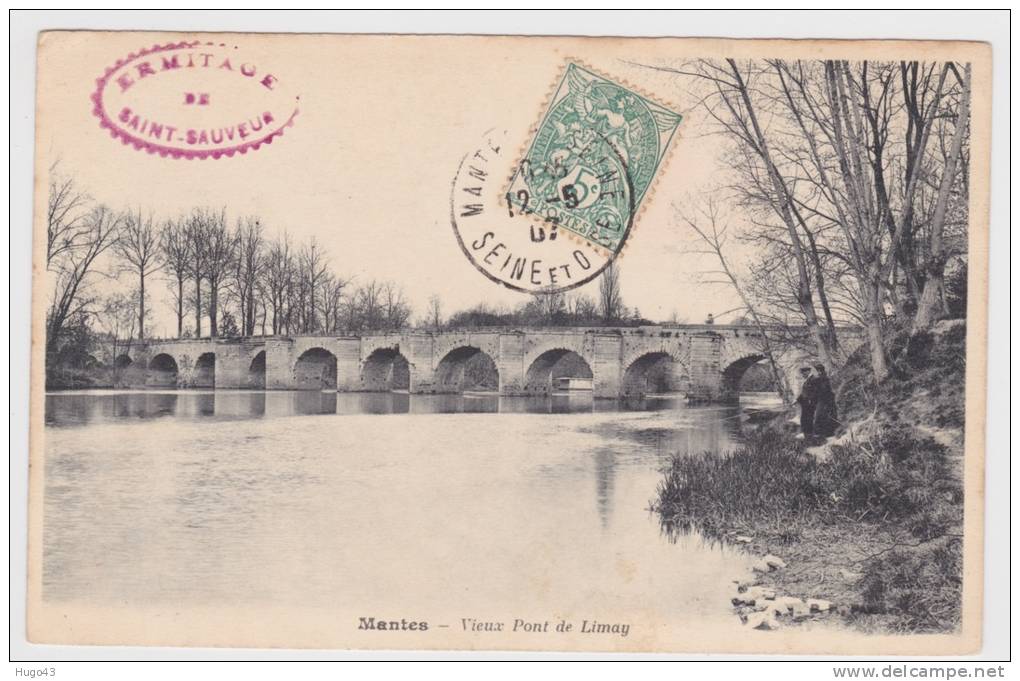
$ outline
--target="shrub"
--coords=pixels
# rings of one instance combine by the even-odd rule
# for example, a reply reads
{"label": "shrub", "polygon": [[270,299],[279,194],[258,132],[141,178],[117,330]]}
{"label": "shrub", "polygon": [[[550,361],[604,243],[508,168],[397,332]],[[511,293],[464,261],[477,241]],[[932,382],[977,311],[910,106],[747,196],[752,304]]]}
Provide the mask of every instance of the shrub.
{"label": "shrub", "polygon": [[862,581],[862,608],[865,612],[896,615],[902,629],[912,631],[943,631],[955,629],[960,625],[960,604],[962,589],[962,541],[957,537],[948,537],[943,540],[913,548],[897,549],[872,561]]}

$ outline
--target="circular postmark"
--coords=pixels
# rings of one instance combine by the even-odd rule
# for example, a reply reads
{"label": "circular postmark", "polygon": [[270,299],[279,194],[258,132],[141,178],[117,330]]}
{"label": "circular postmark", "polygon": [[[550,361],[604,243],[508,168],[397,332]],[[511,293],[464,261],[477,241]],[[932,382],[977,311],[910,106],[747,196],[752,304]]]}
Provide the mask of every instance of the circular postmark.
{"label": "circular postmark", "polygon": [[[540,294],[568,291],[594,280],[616,259],[626,243],[634,218],[633,187],[625,160],[614,153],[610,145],[608,154],[572,163],[558,155],[555,162],[531,154],[519,161],[507,153],[507,132],[493,129],[487,132],[479,143],[462,158],[451,186],[451,224],[461,250],[478,271],[494,282],[516,291]],[[578,225],[577,214],[594,215],[596,229]]]}
{"label": "circular postmark", "polygon": [[126,145],[165,157],[192,159],[218,158],[255,150],[281,136],[297,117],[300,97],[289,89],[286,80],[266,63],[264,56],[248,53],[233,45],[208,41],[183,41],[146,48],[117,61],[96,81],[96,89],[92,95],[93,111],[101,126]]}

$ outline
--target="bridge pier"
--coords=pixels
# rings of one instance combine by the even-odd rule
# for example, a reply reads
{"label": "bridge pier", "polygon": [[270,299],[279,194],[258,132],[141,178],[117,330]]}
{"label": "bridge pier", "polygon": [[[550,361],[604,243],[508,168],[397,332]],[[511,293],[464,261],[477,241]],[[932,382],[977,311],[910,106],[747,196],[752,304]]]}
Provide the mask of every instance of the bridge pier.
{"label": "bridge pier", "polygon": [[431,334],[415,334],[407,337],[400,349],[408,361],[408,392],[412,394],[431,393],[435,391],[435,381],[434,362],[439,360],[433,357],[433,339]]}
{"label": "bridge pier", "polygon": [[266,362],[265,388],[270,389],[290,389],[293,385],[293,369],[296,358],[293,352],[294,340],[289,338],[269,338],[265,340]]}
{"label": "bridge pier", "polygon": [[722,392],[722,374],[720,364],[723,336],[710,332],[692,335],[690,339],[690,385],[687,395],[688,401],[699,402],[714,402],[725,401],[725,397]]}
{"label": "bridge pier", "polygon": [[251,350],[254,344],[250,341],[229,340],[216,342],[214,346],[215,358],[214,387],[218,389],[237,389],[250,387],[249,380],[249,370],[251,362]]}
{"label": "bridge pier", "polygon": [[593,395],[597,398],[618,398],[621,394],[622,360],[623,337],[616,334],[600,334],[593,337],[593,360],[591,366],[593,377]]}
{"label": "bridge pier", "polygon": [[498,347],[499,347],[498,357],[494,358],[499,376],[499,394],[509,396],[524,395],[526,368],[524,364],[525,351],[524,334],[516,333],[500,334]]}
{"label": "bridge pier", "polygon": [[342,392],[351,392],[359,389],[361,381],[361,340],[357,338],[339,338],[336,342],[335,346],[337,378],[337,391]]}

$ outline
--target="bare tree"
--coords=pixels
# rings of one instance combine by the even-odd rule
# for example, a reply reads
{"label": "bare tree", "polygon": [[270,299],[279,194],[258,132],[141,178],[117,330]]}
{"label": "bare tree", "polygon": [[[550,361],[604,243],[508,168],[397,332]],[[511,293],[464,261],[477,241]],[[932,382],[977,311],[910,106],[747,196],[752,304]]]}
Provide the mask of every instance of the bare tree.
{"label": "bare tree", "polygon": [[599,287],[599,306],[602,317],[607,322],[619,320],[622,313],[623,303],[621,294],[619,273],[616,263],[612,262],[605,269],[601,275]]}
{"label": "bare tree", "polygon": [[53,295],[47,317],[46,349],[48,354],[56,353],[67,320],[85,312],[92,299],[86,294],[90,275],[93,271],[96,260],[116,242],[120,225],[120,218],[103,205],[95,207],[84,217],[73,241],[62,245],[56,252],[50,263],[50,270],[54,273],[55,279]]}
{"label": "bare tree", "polygon": [[146,278],[161,268],[159,237],[159,232],[151,213],[143,218],[140,207],[136,212],[128,212],[122,217],[120,234],[115,244],[115,251],[120,258],[127,263],[131,271],[138,279],[137,320],[137,332],[139,340],[145,338],[146,303]]}
{"label": "bare tree", "polygon": [[576,319],[585,323],[589,323],[595,319],[598,314],[598,307],[595,301],[589,296],[585,294],[579,293],[572,298],[572,313]]}
{"label": "bare tree", "polygon": [[289,331],[289,295],[293,284],[294,272],[294,265],[288,234],[282,236],[270,244],[265,270],[265,284],[269,298],[269,305],[271,309],[271,328],[274,335]]}
{"label": "bare tree", "polygon": [[254,335],[256,320],[256,301],[259,291],[259,282],[266,266],[265,243],[262,226],[258,218],[248,217],[237,221],[235,237],[237,248],[237,256],[235,260],[234,284],[238,300],[242,335]]}
{"label": "bare tree", "polygon": [[317,297],[321,292],[320,288],[329,270],[328,262],[316,240],[313,236],[307,245],[301,249],[298,258],[299,312],[301,316],[301,328],[303,332],[313,333],[319,330],[316,314],[317,306]]}
{"label": "bare tree", "polygon": [[789,403],[791,398],[791,390],[778,366],[770,337],[771,331],[761,317],[725,254],[728,226],[724,224],[720,225],[720,210],[716,201],[709,195],[705,200],[705,204],[692,215],[681,216],[683,220],[697,235],[702,243],[702,247],[692,252],[710,255],[716,259],[719,269],[709,272],[709,276],[717,276],[722,278],[708,282],[727,284],[736,292],[742,303],[744,311],[758,330],[762,341],[761,349],[767,360],[774,383],[780,387],[780,393],[785,402]]}
{"label": "bare tree", "polygon": [[[740,62],[732,59],[721,62],[703,60],[677,67],[652,67],[694,77],[705,86],[704,111],[732,143],[728,157],[737,178],[730,189],[754,227],[747,234],[762,255],[755,266],[755,287],[780,310],[786,309],[787,291],[813,337],[817,355],[827,365],[837,344],[835,320],[842,315],[866,326],[874,376],[879,381],[889,372],[884,335],[890,308],[905,316],[922,299],[926,281],[932,280],[926,310],[944,307],[938,292],[948,253],[938,254],[942,225],[960,222],[966,179],[955,168],[966,166],[966,109],[959,104],[969,98],[969,79],[952,63],[749,60]],[[924,313],[914,327],[924,327],[935,313]]]}
{"label": "bare tree", "polygon": [[382,285],[381,294],[385,329],[390,330],[398,330],[404,328],[411,316],[411,309],[404,298],[403,290],[396,284],[392,282],[386,282]]}
{"label": "bare tree", "polygon": [[222,286],[232,270],[237,253],[237,237],[228,228],[224,210],[219,213],[208,213],[205,231],[206,244],[205,275],[209,289],[210,335],[215,338],[218,334],[218,316],[219,298]]}
{"label": "bare tree", "polygon": [[971,86],[971,66],[966,64],[962,80],[962,90],[950,150],[945,159],[945,165],[939,187],[934,216],[932,217],[924,287],[922,291],[913,325],[913,332],[923,331],[930,327],[939,316],[944,306],[944,276],[948,255],[943,238],[952,187],[956,178],[957,168],[961,161],[964,137],[969,123],[969,110]]}
{"label": "bare tree", "polygon": [[185,305],[184,285],[188,278],[191,255],[191,246],[187,237],[186,226],[186,220],[169,220],[165,223],[160,231],[160,251],[165,270],[172,278],[172,291],[176,307],[177,331],[177,338],[183,337],[183,325]]}
{"label": "bare tree", "polygon": [[[131,290],[125,293],[117,292],[109,294],[99,301],[95,316],[109,340],[111,354],[114,360],[125,351],[130,349],[132,341],[136,335],[139,321],[137,302],[139,295],[137,290]],[[151,321],[151,310],[146,310],[148,317],[145,321]],[[118,373],[121,368],[114,362],[114,368]]]}
{"label": "bare tree", "polygon": [[206,275],[208,256],[208,242],[207,237],[211,224],[215,219],[215,215],[206,210],[195,209],[187,219],[184,226],[188,253],[190,257],[189,266],[189,272],[194,284],[194,290],[193,301],[195,313],[195,338],[202,338],[202,283],[205,279]]}
{"label": "bare tree", "polygon": [[322,293],[320,307],[322,315],[323,332],[332,333],[337,331],[341,324],[343,309],[344,291],[349,282],[345,279],[327,271],[321,285]]}
{"label": "bare tree", "polygon": [[442,330],[443,324],[442,303],[438,295],[433,294],[429,297],[426,315],[426,325],[434,332],[438,332]]}
{"label": "bare tree", "polygon": [[535,294],[533,300],[536,305],[539,316],[543,322],[551,322],[559,315],[566,313],[567,309],[566,293],[551,286],[547,290]]}
{"label": "bare tree", "polygon": [[356,319],[355,324],[356,328],[374,330],[382,328],[384,320],[382,300],[382,285],[373,280],[358,289],[355,301],[355,307],[351,309]]}
{"label": "bare tree", "polygon": [[72,178],[60,174],[57,162],[50,167],[50,181],[47,216],[47,268],[64,254],[81,247],[83,243],[94,237],[89,220],[91,207],[91,199],[86,192],[80,190]]}

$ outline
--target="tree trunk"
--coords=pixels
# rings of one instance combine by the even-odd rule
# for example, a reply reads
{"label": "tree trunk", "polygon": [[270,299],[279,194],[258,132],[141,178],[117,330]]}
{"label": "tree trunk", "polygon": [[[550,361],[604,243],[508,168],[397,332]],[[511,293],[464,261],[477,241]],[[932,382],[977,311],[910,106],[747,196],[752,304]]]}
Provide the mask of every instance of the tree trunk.
{"label": "tree trunk", "polygon": [[138,336],[139,340],[144,340],[144,334],[145,306],[145,275],[143,270],[140,274],[139,307],[139,325]]}
{"label": "tree trunk", "polygon": [[935,211],[932,222],[929,253],[927,261],[925,283],[919,301],[911,332],[916,333],[929,329],[937,320],[943,307],[944,285],[944,272],[947,259],[942,238],[950,191],[956,175],[956,167],[961,154],[964,134],[968,124],[970,89],[970,65],[965,70],[963,89],[953,138],[949,155],[940,184]]}
{"label": "tree trunk", "polygon": [[195,338],[201,338],[202,316],[201,293],[201,278],[196,276],[195,283],[195,290],[196,300],[195,309],[196,319]]}
{"label": "tree trunk", "polygon": [[884,337],[882,313],[882,297],[881,286],[876,283],[861,286],[867,290],[862,291],[865,299],[866,326],[872,363],[873,373],[876,383],[880,383],[888,374],[888,365],[884,343]]}
{"label": "tree trunk", "polygon": [[177,337],[180,338],[183,336],[184,300],[183,299],[184,281],[183,277],[178,277],[178,290],[177,313]]}
{"label": "tree trunk", "polygon": [[825,334],[819,326],[816,312],[814,308],[806,259],[799,237],[791,206],[790,193],[773,161],[765,135],[759,123],[747,87],[734,59],[727,59],[736,82],[750,125],[750,131],[757,142],[757,153],[763,162],[775,195],[775,209],[786,226],[789,235],[798,273],[798,286],[796,298],[816,347],[819,360],[831,374],[835,369]]}
{"label": "tree trunk", "polygon": [[210,281],[210,300],[209,304],[210,324],[210,335],[213,339],[218,336],[217,319],[218,295],[218,284]]}

